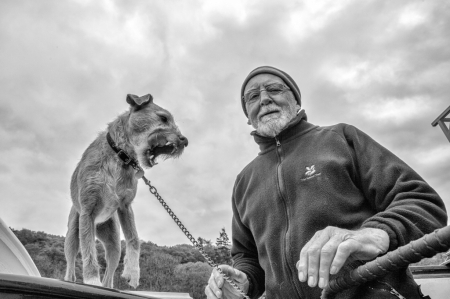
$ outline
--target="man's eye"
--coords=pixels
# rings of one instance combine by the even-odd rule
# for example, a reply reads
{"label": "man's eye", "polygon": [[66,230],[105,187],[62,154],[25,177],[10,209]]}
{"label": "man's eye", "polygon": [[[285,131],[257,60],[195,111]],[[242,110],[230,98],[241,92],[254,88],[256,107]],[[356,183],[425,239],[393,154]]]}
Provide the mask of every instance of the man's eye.
{"label": "man's eye", "polygon": [[250,92],[247,96],[247,101],[253,101],[257,99],[259,95],[259,93],[255,92],[251,93]]}
{"label": "man's eye", "polygon": [[277,85],[270,85],[266,87],[266,89],[268,92],[275,93],[282,92],[283,90],[281,86]]}

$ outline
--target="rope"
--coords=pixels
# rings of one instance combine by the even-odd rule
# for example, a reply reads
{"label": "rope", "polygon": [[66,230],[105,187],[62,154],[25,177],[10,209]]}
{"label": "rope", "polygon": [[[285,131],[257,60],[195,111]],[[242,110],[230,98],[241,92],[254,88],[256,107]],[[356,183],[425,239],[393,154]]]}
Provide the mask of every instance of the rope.
{"label": "rope", "polygon": [[424,236],[401,247],[361,266],[343,275],[330,280],[329,286],[322,291],[321,299],[332,299],[338,293],[344,290],[384,276],[390,272],[407,267],[409,264],[417,262],[424,258],[432,257],[438,253],[446,251],[450,248],[450,226],[447,226]]}

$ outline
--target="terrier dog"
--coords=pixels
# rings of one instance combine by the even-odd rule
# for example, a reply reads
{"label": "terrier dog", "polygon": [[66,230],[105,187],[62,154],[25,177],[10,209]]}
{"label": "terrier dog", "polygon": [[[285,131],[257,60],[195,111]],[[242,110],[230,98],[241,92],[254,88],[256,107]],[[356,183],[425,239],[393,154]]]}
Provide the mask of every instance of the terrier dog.
{"label": "terrier dog", "polygon": [[[122,275],[132,287],[136,288],[139,283],[140,271],[139,267],[140,245],[131,204],[136,194],[138,180],[143,174],[122,161],[124,153],[134,162],[147,168],[154,167],[156,158],[169,158],[178,157],[188,144],[188,140],[181,134],[171,114],[166,110],[153,103],[152,95],[141,96],[127,95],[126,101],[130,106],[128,111],[118,116],[91,144],[84,153],[73,174],[70,189],[73,204],[69,216],[67,233],[65,243],[65,253],[67,264],[65,280],[70,281],[76,281],[75,272],[75,260],[80,248],[83,262],[83,282],[87,284],[100,285],[113,288],[113,277],[119,263],[121,253],[120,234],[119,230],[121,225],[126,241],[126,254],[124,260],[124,270]],[[101,241],[105,249],[106,270],[101,283],[95,243],[95,235]],[[116,154],[118,148],[123,151]]]}

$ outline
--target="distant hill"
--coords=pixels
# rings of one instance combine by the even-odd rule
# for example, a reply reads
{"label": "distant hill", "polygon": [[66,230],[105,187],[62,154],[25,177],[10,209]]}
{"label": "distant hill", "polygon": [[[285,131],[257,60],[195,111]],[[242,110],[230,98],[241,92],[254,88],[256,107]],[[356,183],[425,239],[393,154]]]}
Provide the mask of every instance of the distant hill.
{"label": "distant hill", "polygon": [[[142,290],[168,292],[180,292],[189,293],[192,298],[207,298],[204,294],[204,288],[209,278],[212,269],[194,246],[186,244],[171,246],[159,246],[151,242],[141,242],[140,267],[141,271],[140,284],[137,290]],[[17,230],[11,229],[29,253],[43,277],[63,279],[65,274],[66,264],[64,252],[64,245],[65,237],[48,234],[44,232],[38,232],[25,229]],[[198,241],[213,260],[218,264],[231,264],[230,248],[228,238],[223,228],[216,243],[200,238]],[[123,270],[123,258],[125,254],[125,242],[122,240],[122,252],[120,262],[114,277],[114,288],[122,290],[133,289],[127,285],[126,280],[120,277]],[[101,268],[101,275],[103,275],[106,265],[103,246],[97,241],[98,262]],[[79,253],[76,263],[76,272],[77,282],[82,282],[82,261]]]}

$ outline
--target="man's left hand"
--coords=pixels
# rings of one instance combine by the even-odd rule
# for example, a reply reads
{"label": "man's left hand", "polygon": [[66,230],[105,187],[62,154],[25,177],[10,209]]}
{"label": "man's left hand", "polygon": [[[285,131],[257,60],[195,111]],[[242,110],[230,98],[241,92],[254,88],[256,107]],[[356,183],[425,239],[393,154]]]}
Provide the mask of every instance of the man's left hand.
{"label": "man's left hand", "polygon": [[300,259],[297,263],[297,267],[299,276],[299,280],[303,282],[308,281],[309,287],[314,287],[318,284],[319,288],[325,288],[328,284],[330,274],[337,274],[349,257],[360,260],[370,260],[387,251],[389,247],[389,237],[387,233],[381,229],[371,228],[366,228],[359,230],[353,231],[330,226],[322,230],[316,232],[312,239],[302,248],[300,255]]}

